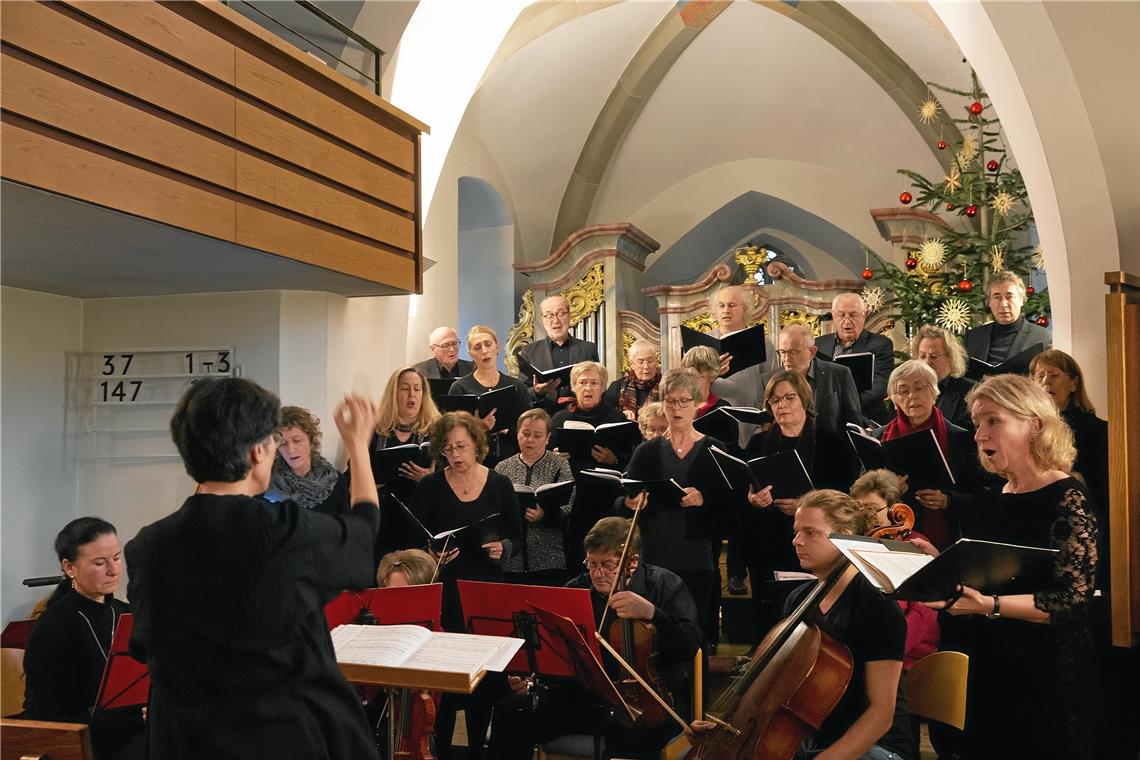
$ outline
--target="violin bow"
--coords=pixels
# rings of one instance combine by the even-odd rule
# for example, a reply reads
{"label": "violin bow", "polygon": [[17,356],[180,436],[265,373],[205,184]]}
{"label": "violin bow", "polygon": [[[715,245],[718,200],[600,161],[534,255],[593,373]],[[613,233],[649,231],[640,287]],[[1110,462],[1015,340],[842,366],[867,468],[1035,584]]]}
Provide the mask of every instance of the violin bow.
{"label": "violin bow", "polygon": [[691,730],[687,722],[676,713],[670,706],[654,689],[606,640],[603,636],[595,631],[595,637],[598,641],[636,681],[653,697],[672,719],[680,725],[683,731],[687,732]]}
{"label": "violin bow", "polygon": [[449,541],[450,541],[451,535],[449,535],[445,538],[445,542],[441,550],[438,554],[436,563],[430,583],[435,583],[440,571],[440,569],[443,563],[443,558],[446,554]]}
{"label": "violin bow", "polygon": [[631,541],[632,535],[636,527],[639,514],[641,510],[635,510],[631,520],[631,524],[625,540],[619,562],[617,575],[614,582],[611,586],[596,633],[600,636],[605,624],[607,615],[610,608],[610,602],[622,576],[627,571],[627,558]]}

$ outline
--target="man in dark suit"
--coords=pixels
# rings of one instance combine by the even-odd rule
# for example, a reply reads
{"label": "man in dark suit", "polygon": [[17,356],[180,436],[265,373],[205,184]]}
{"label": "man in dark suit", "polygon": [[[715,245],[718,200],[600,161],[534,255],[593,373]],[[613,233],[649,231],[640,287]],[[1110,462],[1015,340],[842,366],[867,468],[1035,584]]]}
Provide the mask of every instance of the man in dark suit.
{"label": "man in dark suit", "polygon": [[[798,372],[806,376],[815,396],[814,405],[817,427],[842,434],[847,423],[866,424],[860,409],[858,395],[850,370],[846,367],[829,361],[821,361],[816,358],[817,350],[810,329],[801,324],[793,324],[782,328],[780,333],[778,354],[783,363],[783,369]],[[762,379],[761,388],[765,387],[772,373],[768,373]]]}
{"label": "man in dark suit", "polygon": [[870,353],[874,355],[874,367],[872,383],[870,389],[858,392],[863,415],[880,423],[885,423],[889,419],[884,402],[887,392],[887,381],[894,367],[893,344],[884,336],[871,333],[864,329],[866,318],[866,304],[858,293],[844,293],[836,296],[832,303],[832,318],[836,332],[815,338],[815,344],[820,354],[829,359],[845,354]]}
{"label": "man in dark suit", "polygon": [[988,306],[994,318],[993,322],[966,331],[964,342],[968,355],[994,365],[1010,358],[1037,343],[1042,343],[1044,351],[1051,348],[1051,332],[1028,321],[1020,314],[1026,299],[1025,284],[1018,275],[1012,272],[1005,271],[992,274],[987,289]]}
{"label": "man in dark suit", "polygon": [[[546,297],[540,304],[540,313],[546,335],[544,339],[537,340],[521,348],[517,354],[526,359],[537,370],[548,370],[573,365],[583,361],[599,361],[597,347],[593,342],[577,339],[570,335],[570,311],[567,299],[562,294]],[[559,410],[559,379],[539,383],[537,377],[527,376],[520,371],[519,379],[529,386],[533,386],[536,398],[541,398],[541,406],[552,414]]]}
{"label": "man in dark suit", "polygon": [[439,326],[430,334],[429,342],[433,357],[413,365],[429,379],[456,379],[474,373],[475,366],[473,361],[458,359],[460,343],[456,330],[447,326]]}

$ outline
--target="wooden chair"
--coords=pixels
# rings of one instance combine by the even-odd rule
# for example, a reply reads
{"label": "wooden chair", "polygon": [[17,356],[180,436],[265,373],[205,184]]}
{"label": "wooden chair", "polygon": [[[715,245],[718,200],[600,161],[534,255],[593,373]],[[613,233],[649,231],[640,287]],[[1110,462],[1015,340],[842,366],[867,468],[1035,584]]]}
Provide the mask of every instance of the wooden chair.
{"label": "wooden chair", "polygon": [[0,760],[94,760],[88,725],[84,724],[22,720],[3,718],[0,722]]}
{"label": "wooden chair", "polygon": [[[595,737],[583,734],[572,734],[557,738],[539,747],[538,760],[578,760],[595,757]],[[698,648],[693,658],[691,703],[693,716],[703,715],[703,669],[702,650]],[[662,749],[659,760],[678,760],[686,756],[690,746],[684,734],[679,734]]]}
{"label": "wooden chair", "polygon": [[25,686],[25,676],[23,666],[24,649],[6,648],[0,649],[0,716],[7,717],[22,712]]}
{"label": "wooden chair", "polygon": [[939,651],[926,656],[914,664],[905,676],[905,692],[908,711],[913,715],[947,724],[963,730],[965,726],[967,679],[970,658],[963,653],[952,651]]}

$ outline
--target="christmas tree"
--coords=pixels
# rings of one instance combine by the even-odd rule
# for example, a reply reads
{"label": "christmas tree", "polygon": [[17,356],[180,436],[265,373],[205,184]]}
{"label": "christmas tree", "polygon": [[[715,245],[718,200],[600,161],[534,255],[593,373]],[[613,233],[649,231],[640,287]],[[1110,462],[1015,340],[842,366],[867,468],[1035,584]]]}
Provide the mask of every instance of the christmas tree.
{"label": "christmas tree", "polygon": [[[953,151],[946,176],[936,182],[908,169],[897,170],[909,179],[912,187],[899,195],[900,203],[925,207],[948,223],[938,236],[904,248],[909,253],[903,269],[874,255],[879,265],[872,276],[882,282],[886,291],[871,286],[865,291],[905,322],[908,335],[922,324],[933,323],[960,333],[990,318],[986,305],[986,289],[991,273],[1007,269],[1024,277],[1043,266],[1040,249],[1029,243],[1028,231],[1034,220],[1021,172],[1011,166],[998,121],[976,75],[972,73],[972,91],[961,91],[928,82],[933,89],[963,100],[964,118],[942,118],[943,106],[931,95],[920,105],[919,118],[926,124],[939,120],[957,125],[961,138],[955,146],[940,137],[936,148]],[[1031,289],[1022,313],[1048,325],[1048,291]]]}

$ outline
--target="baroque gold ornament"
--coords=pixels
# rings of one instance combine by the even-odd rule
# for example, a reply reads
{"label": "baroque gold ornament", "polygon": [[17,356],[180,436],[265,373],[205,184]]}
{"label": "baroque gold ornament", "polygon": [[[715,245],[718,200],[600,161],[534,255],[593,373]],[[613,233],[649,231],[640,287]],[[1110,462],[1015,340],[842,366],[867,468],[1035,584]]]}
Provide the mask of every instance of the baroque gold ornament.
{"label": "baroque gold ornament", "polygon": [[570,310],[570,326],[573,327],[597,310],[604,302],[604,264],[600,261],[589,268],[577,283],[568,288],[561,293],[567,300]]}
{"label": "baroque gold ornament", "polygon": [[921,266],[925,269],[932,271],[936,270],[941,267],[945,260],[946,256],[946,249],[945,245],[941,239],[928,239],[923,242],[919,249],[917,257]]}
{"label": "baroque gold ornament", "polygon": [[533,341],[534,331],[534,294],[532,289],[527,289],[523,295],[522,303],[519,309],[516,323],[510,328],[506,337],[506,346],[503,359],[504,365],[511,374],[517,375],[519,370],[517,365],[516,354],[519,349]]}

